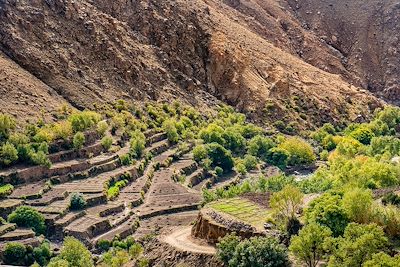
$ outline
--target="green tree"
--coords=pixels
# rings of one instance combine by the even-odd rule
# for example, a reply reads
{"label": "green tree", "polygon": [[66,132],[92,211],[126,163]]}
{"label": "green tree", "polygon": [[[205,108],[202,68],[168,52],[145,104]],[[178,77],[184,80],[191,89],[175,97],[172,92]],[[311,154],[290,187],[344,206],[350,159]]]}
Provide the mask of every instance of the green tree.
{"label": "green tree", "polygon": [[363,263],[371,259],[373,255],[388,247],[388,241],[381,227],[377,226],[376,224],[362,225],[355,223],[350,223],[346,228],[343,237],[339,237],[334,240],[334,244],[332,254],[330,258],[328,266],[336,267],[337,266],[343,267],[362,266]]}
{"label": "green tree", "polygon": [[368,126],[364,125],[360,125],[359,127],[350,133],[350,136],[357,140],[363,144],[366,145],[370,144],[371,140],[374,136],[374,134],[373,132]]}
{"label": "green tree", "polygon": [[326,193],[312,201],[311,202],[305,212],[306,223],[317,223],[330,229],[335,237],[343,234],[344,231],[349,221],[346,211],[342,205],[342,201],[341,196],[329,193]]}
{"label": "green tree", "polygon": [[234,267],[238,266],[247,267],[285,267],[290,265],[286,249],[283,245],[279,244],[275,239],[267,237],[254,237],[238,242],[237,238],[231,236],[227,236],[221,240],[217,245],[217,255],[227,266]]}
{"label": "green tree", "polygon": [[179,135],[177,129],[175,125],[176,124],[175,120],[171,119],[164,121],[163,126],[163,130],[166,132],[167,136],[169,142],[173,144],[177,143],[179,140]]}
{"label": "green tree", "polygon": [[202,161],[203,159],[207,158],[208,155],[207,150],[205,145],[196,145],[198,146],[194,147],[193,152],[192,150],[194,160],[198,162]]}
{"label": "green tree", "polygon": [[373,201],[372,192],[368,190],[357,188],[355,188],[346,192],[343,197],[342,204],[347,214],[348,218],[352,221],[360,223],[367,223],[370,219],[371,209]]}
{"label": "green tree", "polygon": [[314,153],[313,149],[310,144],[309,144],[304,140],[300,138],[296,137],[292,137],[287,139],[282,143],[278,145],[278,148],[286,150],[289,154],[288,164],[293,166],[306,164],[310,164],[316,160],[316,157]]}
{"label": "green tree", "polygon": [[300,211],[301,206],[303,202],[303,193],[297,188],[291,185],[286,185],[281,191],[274,193],[271,197],[270,201],[270,205],[273,211],[273,214],[277,222],[281,225],[285,227],[290,219],[296,218],[296,214]]}
{"label": "green tree", "polygon": [[[73,237],[66,237],[60,252],[59,256],[57,256],[55,261],[61,261],[62,265],[66,263],[64,261],[68,262],[68,267],[93,267],[94,265],[90,251],[79,241]],[[53,266],[58,266],[53,263],[52,267]]]}
{"label": "green tree", "polygon": [[234,162],[232,157],[231,152],[226,149],[221,145],[217,143],[211,143],[206,146],[207,150],[208,157],[211,159],[213,168],[217,166],[221,167],[225,172],[227,172],[231,171],[234,165]]}
{"label": "green tree", "polygon": [[45,219],[43,215],[36,210],[31,207],[27,206],[20,206],[13,212],[8,216],[8,221],[11,223],[16,223],[18,226],[30,228],[35,231],[36,234],[44,234],[46,230]]}
{"label": "green tree", "polygon": [[100,121],[99,123],[98,121],[97,128],[97,132],[100,136],[104,136],[109,127],[106,121]]}
{"label": "green tree", "polygon": [[289,249],[296,257],[298,259],[308,266],[311,267],[316,267],[320,261],[327,253],[325,249],[324,244],[327,238],[331,237],[332,233],[329,228],[320,225],[315,223],[312,223],[307,225],[301,230],[297,236],[292,237],[291,242]]}
{"label": "green tree", "polygon": [[268,154],[267,161],[269,163],[278,167],[282,169],[285,169],[288,163],[289,158],[290,156],[289,152],[284,149],[277,147],[275,147],[270,149]]}
{"label": "green tree", "polygon": [[130,151],[129,153],[132,158],[139,158],[142,156],[145,149],[146,141],[144,134],[141,131],[137,130],[131,133],[130,147]]}
{"label": "green tree", "polygon": [[246,170],[251,171],[249,170],[254,170],[257,166],[258,161],[256,157],[248,154],[244,156],[243,163],[246,168]]}
{"label": "green tree", "polygon": [[82,132],[78,132],[74,135],[73,140],[73,147],[76,149],[81,149],[83,146],[85,142],[85,136]]}
{"label": "green tree", "polygon": [[269,150],[273,147],[275,146],[275,144],[270,138],[264,137],[260,135],[256,135],[256,136],[249,140],[247,147],[248,149],[248,153],[251,155],[256,156],[265,161],[268,159]]}
{"label": "green tree", "polygon": [[364,262],[362,266],[365,267],[396,267],[400,266],[400,256],[398,255],[394,257],[392,257],[382,252],[380,252],[378,253],[373,255],[371,259],[367,261]]}

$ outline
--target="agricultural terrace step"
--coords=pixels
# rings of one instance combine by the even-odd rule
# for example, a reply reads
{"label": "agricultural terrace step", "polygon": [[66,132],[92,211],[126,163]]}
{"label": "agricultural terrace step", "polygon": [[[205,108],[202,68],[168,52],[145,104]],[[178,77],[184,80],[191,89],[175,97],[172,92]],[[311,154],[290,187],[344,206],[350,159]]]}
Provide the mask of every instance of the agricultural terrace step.
{"label": "agricultural terrace step", "polygon": [[87,214],[94,215],[102,217],[104,217],[121,212],[125,209],[125,206],[123,202],[110,202],[106,204],[99,206],[95,206],[87,209],[86,212]]}
{"label": "agricultural terrace step", "polygon": [[54,202],[54,201],[63,200],[68,196],[68,192],[64,189],[60,188],[58,189],[53,189],[45,193],[42,197],[38,199],[30,200],[26,201],[25,203],[32,206],[45,206],[50,204]]}
{"label": "agricultural terrace step", "polygon": [[100,141],[96,142],[96,143],[78,150],[74,149],[59,152],[47,155],[49,159],[53,164],[62,161],[66,161],[78,158],[87,158],[90,156],[96,156],[100,154],[104,151],[104,148]]}
{"label": "agricultural terrace step", "polygon": [[197,210],[199,209],[200,202],[195,204],[189,205],[181,205],[173,206],[169,208],[158,208],[150,210],[143,211],[142,213],[138,214],[138,216],[140,220],[147,219],[157,216],[170,214],[188,211]]}
{"label": "agricultural terrace step", "polygon": [[50,189],[50,187],[45,183],[47,182],[43,180],[41,181],[30,184],[25,184],[17,186],[13,191],[9,198],[24,199],[31,199],[40,197],[41,195]]}
{"label": "agricultural terrace step", "polygon": [[54,225],[57,227],[64,227],[71,223],[79,218],[80,218],[87,214],[86,213],[85,211],[73,211],[75,212],[70,212],[68,213],[63,217],[55,221]]}
{"label": "agricultural terrace step", "polygon": [[131,217],[131,218],[122,224],[115,228],[103,234],[98,236],[92,240],[92,244],[95,245],[98,241],[102,240],[106,240],[111,241],[118,235],[120,239],[123,239],[134,233],[133,227],[135,226],[135,223],[137,219],[136,217]]}
{"label": "agricultural terrace step", "polygon": [[3,241],[14,241],[26,239],[35,237],[35,233],[33,230],[29,229],[15,229],[15,230],[8,232],[0,236],[0,242]]}
{"label": "agricultural terrace step", "polygon": [[86,243],[90,239],[94,237],[107,231],[111,230],[111,225],[108,219],[102,218],[96,216],[90,215],[86,215],[81,217],[65,227],[64,231],[65,235],[70,235],[75,237]]}
{"label": "agricultural terrace step", "polygon": [[171,168],[178,172],[185,175],[189,175],[195,171],[196,171],[198,167],[197,163],[193,160],[189,159],[184,159],[186,160],[180,160],[175,163],[169,167]]}
{"label": "agricultural terrace step", "polygon": [[[20,243],[26,246],[37,247],[41,244],[42,240],[43,242],[42,238],[34,237],[32,238],[30,238],[19,240],[18,239],[18,243]],[[3,241],[5,242],[0,242],[0,255],[3,251],[4,252],[6,246],[9,242],[7,241]]]}
{"label": "agricultural terrace step", "polygon": [[192,187],[197,185],[203,181],[205,176],[205,172],[204,169],[198,169],[187,177],[186,176],[185,185],[191,187]]}
{"label": "agricultural terrace step", "polygon": [[110,153],[99,155],[93,158],[89,159],[86,158],[82,159],[74,159],[66,161],[58,162],[54,164],[49,168],[41,166],[36,166],[19,169],[8,170],[8,171],[4,173],[0,173],[0,178],[2,178],[4,183],[9,183],[16,180],[20,182],[28,183],[33,182],[40,180],[44,178],[49,178],[55,176],[59,176],[77,172],[89,169],[89,168],[109,162],[119,158],[120,155],[123,155],[129,152],[129,144],[127,144],[114,154]]}
{"label": "agricultural terrace step", "polygon": [[158,133],[148,137],[146,137],[146,144],[151,144],[159,142],[163,140],[167,139],[167,134],[164,132],[160,132],[162,133]]}
{"label": "agricultural terrace step", "polygon": [[165,140],[163,141],[162,141],[152,144],[150,147],[146,148],[145,152],[154,155],[159,154],[163,152],[167,151],[170,145],[168,141],[169,140]]}
{"label": "agricultural terrace step", "polygon": [[0,225],[0,236],[1,236],[7,233],[8,232],[12,231],[16,229],[16,224],[10,223],[5,223],[7,224]]}
{"label": "agricultural terrace step", "polygon": [[24,203],[23,202],[22,200],[12,199],[3,199],[5,200],[0,200],[0,217],[6,219],[9,214],[19,206],[20,206]]}

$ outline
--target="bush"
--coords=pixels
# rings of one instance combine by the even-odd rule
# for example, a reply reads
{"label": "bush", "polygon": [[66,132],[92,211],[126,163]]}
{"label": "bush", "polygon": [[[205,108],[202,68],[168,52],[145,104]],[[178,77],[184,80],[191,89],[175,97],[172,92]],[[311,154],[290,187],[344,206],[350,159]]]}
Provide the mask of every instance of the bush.
{"label": "bush", "polygon": [[239,163],[236,164],[235,169],[239,174],[244,175],[247,173],[247,170],[244,164],[239,162]]}
{"label": "bush", "polygon": [[392,257],[382,252],[380,252],[378,253],[373,255],[370,260],[364,262],[362,266],[365,267],[374,267],[378,266],[387,267],[396,267],[400,266],[400,255],[398,255],[394,257]]}
{"label": "bush", "polygon": [[12,144],[16,147],[30,143],[30,139],[25,134],[19,133],[14,133],[9,136],[8,142]]}
{"label": "bush", "polygon": [[225,172],[227,172],[231,171],[234,165],[234,162],[231,154],[230,151],[226,150],[222,145],[215,143],[211,143],[206,146],[208,157],[211,159],[213,168],[217,166],[221,167]]}
{"label": "bush", "polygon": [[16,126],[16,122],[15,122],[14,118],[9,115],[1,113],[0,114],[0,141],[8,139],[10,132],[14,130]]}
{"label": "bush", "polygon": [[111,242],[107,240],[100,240],[96,243],[96,247],[102,251],[103,252],[107,251],[109,250],[111,246]]}
{"label": "bush", "polygon": [[400,206],[400,196],[392,192],[391,192],[387,194],[382,198],[382,202],[384,205],[388,205],[391,204],[396,206]]}
{"label": "bush", "polygon": [[206,158],[207,158],[207,150],[205,146],[206,145],[198,145],[193,149],[192,154],[193,152],[193,157],[196,162],[199,162]]}
{"label": "bush", "polygon": [[3,256],[3,260],[5,264],[16,265],[25,265],[25,258],[27,251],[25,245],[18,243],[14,242],[10,242],[6,244]]}
{"label": "bush", "polygon": [[[278,266],[276,267],[290,266],[290,264],[285,246],[280,245],[274,238],[254,237],[238,242],[238,240],[229,236],[224,237],[217,246],[217,255],[227,266],[258,267],[271,267]],[[223,241],[229,238],[228,242]]]}
{"label": "bush", "polygon": [[69,205],[70,210],[81,210],[85,208],[86,204],[87,204],[85,199],[83,195],[84,194],[78,193],[74,193],[71,195],[70,202],[70,207]]}
{"label": "bush", "polygon": [[40,245],[40,246],[33,249],[33,255],[35,262],[39,264],[41,266],[46,266],[50,259],[52,255],[52,253],[50,249],[50,244],[47,242],[45,242]]}
{"label": "bush", "polygon": [[97,128],[97,132],[100,136],[104,136],[109,127],[106,121],[100,121],[99,123],[98,121]]}
{"label": "bush", "polygon": [[55,123],[52,128],[52,130],[54,134],[55,139],[60,139],[67,140],[73,133],[71,122],[67,121],[60,121],[62,122]]}
{"label": "bush", "polygon": [[278,145],[278,148],[286,150],[289,154],[288,164],[294,166],[306,164],[310,164],[316,160],[316,159],[312,146],[302,139],[297,137],[292,137],[287,139],[282,143]]}
{"label": "bush", "polygon": [[370,144],[371,140],[374,136],[374,134],[370,128],[366,126],[362,125],[350,133],[350,136],[357,140],[363,144],[366,145]]}
{"label": "bush", "polygon": [[101,115],[97,114],[96,112],[90,111],[85,111],[76,113],[70,115],[68,119],[71,123],[73,131],[76,133],[77,132],[82,132],[90,128],[99,122],[101,118]]}
{"label": "bush", "polygon": [[215,172],[218,177],[221,177],[223,174],[223,169],[222,168],[217,166],[215,169]]}
{"label": "bush", "polygon": [[113,139],[111,137],[107,136],[106,136],[102,138],[101,143],[105,150],[108,151],[109,151],[110,147],[111,148],[113,141]]}
{"label": "bush", "polygon": [[50,168],[51,164],[51,162],[48,157],[43,151],[40,151],[36,153],[34,152],[32,152],[28,155],[30,156],[30,160],[33,164],[48,167],[46,168]]}
{"label": "bush", "polygon": [[[64,240],[63,246],[61,249],[60,253],[57,257],[52,259],[50,266],[58,267],[62,266],[62,267],[66,266],[93,267],[94,265],[90,251],[79,241],[73,237],[66,237]],[[58,265],[53,262],[60,262],[63,264]],[[64,265],[66,261],[69,265]]]}
{"label": "bush", "polygon": [[274,142],[269,138],[264,137],[260,135],[258,135],[249,140],[247,147],[248,149],[248,153],[251,155],[256,156],[264,160],[265,161],[267,161],[268,155],[270,149],[275,146]]}
{"label": "bush", "polygon": [[13,185],[9,184],[4,185],[0,186],[0,198],[4,198],[12,193],[14,188]]}
{"label": "bush", "polygon": [[0,150],[0,158],[1,164],[6,166],[10,165],[18,160],[18,152],[16,148],[12,144],[7,142],[7,143],[2,146]]}
{"label": "bush", "polygon": [[20,206],[13,212],[8,216],[8,221],[11,223],[15,223],[20,227],[25,227],[30,228],[35,231],[36,234],[44,234],[46,230],[45,219],[43,215],[34,209],[30,207],[26,206]]}
{"label": "bush", "polygon": [[370,219],[371,213],[371,209],[373,202],[373,198],[371,190],[366,190],[358,188],[353,188],[355,189],[350,190],[345,193],[343,197],[342,204],[346,212],[349,219],[354,222],[361,223],[368,223]]}
{"label": "bush", "polygon": [[275,147],[270,149],[267,157],[267,162],[271,164],[280,168],[281,169],[285,169],[288,163],[289,155],[290,157],[289,152],[284,149],[282,149],[278,147]]}
{"label": "bush", "polygon": [[38,143],[44,142],[49,143],[55,140],[55,134],[51,128],[47,127],[43,128],[40,128],[37,132],[33,138],[34,141]]}
{"label": "bush", "polygon": [[168,141],[173,144],[177,143],[179,141],[179,137],[178,132],[175,126],[175,121],[171,119],[170,120],[166,120],[163,124],[163,129],[167,134]]}
{"label": "bush", "polygon": [[73,140],[73,147],[78,150],[79,149],[81,149],[85,143],[85,136],[82,132],[78,132],[74,135]]}
{"label": "bush", "polygon": [[137,130],[137,131],[131,133],[130,148],[130,152],[129,152],[132,158],[140,158],[143,154],[145,147],[146,141],[145,137],[143,133]]}
{"label": "bush", "polygon": [[133,160],[132,160],[130,155],[128,154],[124,154],[126,155],[121,155],[120,158],[122,165],[127,166],[132,164],[133,162]]}
{"label": "bush", "polygon": [[249,155],[248,154],[244,156],[243,163],[247,171],[254,170],[257,166],[257,162],[258,164],[257,158],[255,156]]}

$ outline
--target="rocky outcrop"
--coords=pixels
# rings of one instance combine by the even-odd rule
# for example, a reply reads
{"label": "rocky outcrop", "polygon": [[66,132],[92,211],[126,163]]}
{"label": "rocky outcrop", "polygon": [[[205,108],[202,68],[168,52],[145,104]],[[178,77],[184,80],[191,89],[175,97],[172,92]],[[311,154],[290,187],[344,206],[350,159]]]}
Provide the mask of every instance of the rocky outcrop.
{"label": "rocky outcrop", "polygon": [[216,244],[219,238],[221,238],[230,233],[235,233],[239,236],[243,238],[248,238],[254,236],[263,236],[264,234],[259,232],[253,227],[242,222],[234,220],[227,218],[220,214],[212,210],[204,209],[199,212],[198,217],[192,229],[192,237],[199,238],[205,240],[211,244]]}

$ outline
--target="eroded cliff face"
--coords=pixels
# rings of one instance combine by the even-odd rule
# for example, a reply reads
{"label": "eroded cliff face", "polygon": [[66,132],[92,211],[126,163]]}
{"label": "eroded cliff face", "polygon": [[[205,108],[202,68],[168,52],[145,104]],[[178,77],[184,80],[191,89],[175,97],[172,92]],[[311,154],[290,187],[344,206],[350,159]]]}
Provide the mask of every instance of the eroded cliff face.
{"label": "eroded cliff face", "polygon": [[[41,95],[51,94],[49,105],[43,104],[43,109],[52,112],[56,107],[55,102],[60,99],[80,109],[120,98],[128,99],[169,101],[176,99],[201,107],[213,106],[221,100],[235,106],[255,120],[261,122],[281,120],[292,123],[295,128],[304,129],[316,126],[329,121],[338,124],[343,122],[366,119],[382,102],[367,92],[349,83],[357,84],[357,78],[343,66],[337,54],[310,32],[305,30],[289,8],[274,1],[174,0],[121,0],[111,1],[33,0],[0,0],[0,48],[6,60],[15,62],[42,85],[31,84]],[[15,94],[17,103],[25,99],[36,104],[38,97],[20,90],[18,86],[10,83],[11,73],[1,73],[0,88],[7,88],[8,93],[0,97],[0,101],[5,102],[4,111],[11,111],[20,117],[27,117],[25,108],[10,103],[9,98]]]}

